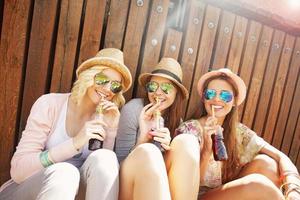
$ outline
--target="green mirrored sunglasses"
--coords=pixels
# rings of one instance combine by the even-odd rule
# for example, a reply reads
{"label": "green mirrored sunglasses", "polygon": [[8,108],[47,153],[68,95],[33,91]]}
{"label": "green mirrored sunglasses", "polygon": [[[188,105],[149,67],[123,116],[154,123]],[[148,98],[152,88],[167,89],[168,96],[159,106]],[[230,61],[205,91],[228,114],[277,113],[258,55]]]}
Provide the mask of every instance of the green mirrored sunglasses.
{"label": "green mirrored sunglasses", "polygon": [[152,92],[156,92],[158,89],[160,87],[162,91],[166,94],[168,94],[172,91],[174,87],[172,83],[162,83],[160,84],[154,81],[151,81],[146,84],[146,88],[147,92],[152,93]]}
{"label": "green mirrored sunglasses", "polygon": [[109,83],[111,83],[110,89],[113,93],[117,93],[121,91],[122,90],[122,86],[121,82],[113,80],[110,80],[106,75],[101,72],[99,73],[97,73],[94,78],[95,84],[99,86],[103,86]]}

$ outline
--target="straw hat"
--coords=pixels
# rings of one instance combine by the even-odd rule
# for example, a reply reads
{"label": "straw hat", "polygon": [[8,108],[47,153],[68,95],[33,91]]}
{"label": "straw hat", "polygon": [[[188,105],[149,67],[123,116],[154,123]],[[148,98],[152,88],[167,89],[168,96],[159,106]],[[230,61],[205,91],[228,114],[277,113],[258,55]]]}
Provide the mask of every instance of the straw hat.
{"label": "straw hat", "polygon": [[175,84],[177,85],[181,92],[184,98],[187,99],[189,94],[187,90],[182,83],[182,70],[180,65],[175,59],[171,58],[162,58],[160,62],[155,66],[154,70],[150,73],[144,73],[139,76],[139,84],[144,87],[149,80],[151,76],[156,76],[166,78],[170,80]]}
{"label": "straw hat", "polygon": [[207,80],[213,77],[226,76],[230,78],[233,81],[235,89],[236,89],[238,93],[236,97],[235,96],[237,106],[241,104],[244,100],[246,96],[246,86],[243,80],[237,75],[233,73],[230,69],[226,68],[221,68],[221,69],[209,72],[205,74],[199,79],[197,87],[198,92],[201,98],[203,97],[203,95],[204,85]]}
{"label": "straw hat", "polygon": [[96,56],[85,61],[77,68],[76,72],[77,78],[81,72],[92,67],[96,65],[101,65],[109,67],[121,73],[123,79],[124,89],[123,87],[123,92],[127,91],[130,87],[132,83],[132,77],[130,72],[126,65],[124,63],[123,52],[118,49],[114,48],[107,48],[100,50],[96,55]]}

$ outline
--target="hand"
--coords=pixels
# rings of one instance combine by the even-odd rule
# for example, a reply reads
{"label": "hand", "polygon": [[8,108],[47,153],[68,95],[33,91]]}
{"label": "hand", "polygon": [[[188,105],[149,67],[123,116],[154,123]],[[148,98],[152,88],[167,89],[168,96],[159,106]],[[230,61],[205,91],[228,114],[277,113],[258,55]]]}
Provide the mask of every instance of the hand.
{"label": "hand", "polygon": [[300,199],[300,195],[299,192],[295,191],[291,191],[288,195],[286,199],[289,200],[299,200]]}
{"label": "hand", "polygon": [[117,128],[118,126],[120,115],[119,109],[118,108],[116,104],[112,102],[107,100],[103,100],[100,104],[102,107],[104,111],[103,115],[103,119],[104,123],[106,123],[108,128]]}
{"label": "hand", "polygon": [[93,138],[101,141],[105,141],[104,140],[106,136],[106,133],[103,127],[104,127],[108,126],[103,121],[98,119],[93,119],[95,120],[88,121],[86,122],[79,132],[73,139],[73,143],[76,149],[81,149],[89,140]]}
{"label": "hand", "polygon": [[219,126],[217,124],[217,119],[213,117],[208,117],[205,123],[204,129],[203,140],[203,146],[201,151],[201,155],[202,154],[209,156],[213,153],[212,144],[212,142],[211,135],[216,133]]}
{"label": "hand", "polygon": [[155,128],[155,119],[154,114],[157,109],[158,109],[159,105],[158,103],[157,103],[153,105],[153,103],[150,103],[143,108],[140,114],[139,121],[140,134],[139,139],[139,143],[143,143],[148,142],[152,139],[151,135],[149,138],[148,132],[151,131],[152,128]]}
{"label": "hand", "polygon": [[160,142],[161,146],[166,150],[170,150],[170,146],[171,138],[170,133],[168,128],[161,128],[161,129],[149,131],[149,132],[147,133],[151,135],[149,136],[153,138],[153,140]]}

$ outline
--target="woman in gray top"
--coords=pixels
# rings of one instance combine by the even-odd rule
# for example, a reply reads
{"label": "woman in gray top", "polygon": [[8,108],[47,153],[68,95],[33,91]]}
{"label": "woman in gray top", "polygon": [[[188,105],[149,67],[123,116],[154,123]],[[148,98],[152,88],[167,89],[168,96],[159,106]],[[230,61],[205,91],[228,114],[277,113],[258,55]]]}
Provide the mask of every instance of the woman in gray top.
{"label": "woman in gray top", "polygon": [[[145,73],[140,75],[139,80],[140,85],[146,88],[147,94],[144,99],[133,99],[122,108],[115,148],[118,158],[121,163],[119,199],[125,200],[129,199],[158,200],[181,199],[196,199],[199,185],[199,172],[195,166],[199,166],[199,156],[194,156],[199,155],[199,143],[192,135],[184,134],[180,135],[175,138],[175,130],[179,125],[182,115],[182,108],[183,102],[188,96],[188,92],[182,84],[182,72],[180,64],[175,60],[171,58],[163,58],[154,69],[151,73]],[[164,126],[161,117],[162,116],[164,120]]]}

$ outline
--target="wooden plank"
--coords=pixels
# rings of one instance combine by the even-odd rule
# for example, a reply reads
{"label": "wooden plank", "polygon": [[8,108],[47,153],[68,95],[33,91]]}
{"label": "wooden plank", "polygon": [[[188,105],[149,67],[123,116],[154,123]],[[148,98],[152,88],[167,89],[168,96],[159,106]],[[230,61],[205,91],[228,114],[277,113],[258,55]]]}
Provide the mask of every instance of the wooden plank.
{"label": "wooden plank", "polygon": [[200,100],[197,91],[197,83],[199,79],[202,75],[208,71],[211,58],[212,54],[213,47],[215,40],[216,33],[220,14],[220,9],[212,6],[208,5],[206,10],[206,14],[203,26],[202,34],[200,44],[198,51],[198,55],[194,75],[194,79],[192,89],[190,92],[190,97],[187,110],[186,117],[189,118],[193,115],[194,112],[198,109]]}
{"label": "wooden plank", "polygon": [[296,148],[299,148],[299,143],[296,143],[293,147],[293,142],[298,142],[299,140],[299,135],[296,136],[298,137],[294,137],[294,132],[297,125],[297,119],[299,115],[300,109],[300,105],[299,101],[300,97],[300,80],[298,77],[298,81],[293,98],[293,100],[288,118],[287,125],[285,131],[283,140],[282,144],[281,149],[284,153],[288,155],[294,160],[295,160],[295,157],[294,152],[290,152],[290,148],[292,147],[295,148],[291,150],[295,151]]}
{"label": "wooden plank", "polygon": [[298,36],[294,50],[293,56],[291,60],[291,63],[284,92],[282,96],[281,106],[279,112],[277,121],[274,132],[273,137],[272,145],[277,148],[280,149],[282,143],[282,139],[284,135],[286,125],[288,118],[288,114],[292,103],[293,95],[294,97],[294,92],[293,88],[295,87],[297,80],[300,67],[299,62],[300,64],[300,39]]}
{"label": "wooden plank", "polygon": [[83,4],[83,0],[71,1],[66,0],[62,0],[61,5],[60,17],[58,29],[58,33],[55,52],[54,62],[52,76],[50,91],[53,92],[70,92],[71,88],[75,61],[76,52],[77,48],[80,25],[81,13]]}
{"label": "wooden plank", "polygon": [[[111,47],[121,49],[125,31],[127,17],[129,5],[130,0],[121,0],[123,1],[117,0],[111,0],[110,8],[109,13],[106,31],[105,36],[105,42],[104,47]],[[134,2],[133,0],[132,4],[136,4],[135,0]]]}
{"label": "wooden plank", "polygon": [[37,0],[34,4],[34,10],[31,29],[30,40],[29,47],[25,81],[24,88],[24,93],[22,103],[21,115],[20,124],[20,132],[24,129],[30,110],[33,104],[37,98],[46,92],[47,85],[49,81],[48,73],[51,53],[51,47],[54,35],[53,35],[57,10],[57,0],[49,1],[41,0]]}
{"label": "wooden plank", "polygon": [[[260,23],[253,21],[251,21],[248,35],[244,54],[242,59],[242,63],[240,69],[240,76],[244,81],[248,89],[249,89],[251,76],[254,66],[255,57],[256,51],[258,44],[260,33],[262,29],[262,25]],[[245,103],[242,103],[239,107],[239,111],[240,115],[239,114],[240,121],[242,118],[242,111],[243,113]]]}
{"label": "wooden plank", "polygon": [[0,158],[1,162],[0,167],[0,185],[2,185],[5,181],[9,179],[10,160],[14,152],[16,131],[17,117],[18,105],[21,98],[20,93],[22,81],[22,77],[23,65],[26,59],[25,54],[28,24],[31,1],[29,0],[24,1],[12,0],[5,2],[3,10],[3,16],[0,47],[0,89],[1,93],[0,98],[0,152]]}
{"label": "wooden plank", "polygon": [[269,55],[268,62],[266,68],[264,79],[262,85],[260,97],[258,103],[256,114],[254,121],[254,129],[256,133],[262,133],[268,108],[272,90],[273,85],[275,78],[278,65],[281,52],[285,35],[285,33],[281,31],[277,30],[275,30],[274,36],[272,42],[271,49]]}
{"label": "wooden plank", "polygon": [[235,24],[230,47],[228,59],[226,64],[230,70],[231,69],[234,73],[238,73],[241,59],[242,59],[242,53],[245,41],[248,21],[246,18],[240,16],[236,16]]}
{"label": "wooden plank", "polygon": [[[159,62],[162,43],[165,28],[168,11],[169,0],[153,0],[152,5],[149,21],[149,24],[147,29],[146,40],[144,47],[144,51],[143,58],[141,66],[140,73],[149,72],[151,72],[154,66]],[[136,91],[137,91],[137,95],[135,96],[141,97],[145,95],[145,93],[144,88],[140,87],[138,87]]]}
{"label": "wooden plank", "polygon": [[2,30],[1,32],[2,28],[3,16],[4,11],[3,13],[4,7],[4,1],[0,1],[0,42],[1,40],[1,34]]}
{"label": "wooden plank", "polygon": [[245,106],[245,109],[242,122],[249,127],[252,127],[252,125],[254,118],[257,102],[258,104],[258,99],[260,92],[261,87],[265,69],[269,51],[272,38],[273,30],[272,28],[265,26],[264,25],[261,38],[259,44],[253,75],[251,80],[251,84],[248,91],[248,97],[252,97],[251,98],[247,98]]}
{"label": "wooden plank", "polygon": [[[130,8],[127,25],[123,48],[124,56],[124,61],[128,68],[129,68],[132,75],[133,82],[135,81],[136,77],[136,75],[142,42],[143,34],[145,30],[148,15],[147,17],[149,6],[149,1],[144,1],[143,5],[135,3],[131,3]],[[132,98],[134,86],[132,86],[125,94],[125,96],[126,100],[130,100]]]}
{"label": "wooden plank", "polygon": [[167,32],[167,36],[163,46],[163,57],[170,57],[175,59],[176,61],[178,58],[179,53],[182,37],[182,32],[176,30],[171,28],[169,28]]}
{"label": "wooden plank", "polygon": [[[289,153],[289,157],[292,161],[292,162],[296,163],[297,159],[297,157],[300,147],[300,116],[300,112],[298,112],[298,118],[297,123],[295,127],[294,135]],[[298,95],[298,100],[295,101],[298,101],[297,104],[299,104],[299,97]],[[300,87],[297,89],[300,90]],[[289,126],[286,128],[289,129]],[[296,98],[296,95],[295,97],[294,101]],[[289,119],[291,119],[290,117]]]}
{"label": "wooden plank", "polygon": [[84,23],[83,27],[81,44],[79,57],[78,64],[80,64],[84,61],[94,56],[98,52],[100,45],[101,38],[103,27],[106,3],[108,1],[104,0],[90,0],[85,2],[87,2],[87,3],[85,11]]}
{"label": "wooden plank", "polygon": [[[197,54],[198,44],[199,44],[202,27],[203,19],[204,21],[205,4],[202,2],[196,0],[192,0],[190,3],[190,8],[188,12],[187,22],[187,26],[185,30],[185,36],[184,34],[183,44],[182,55],[180,61],[182,68],[184,72],[183,77],[183,85],[189,90],[187,91],[191,91],[192,82],[191,77],[193,77],[193,75]],[[184,104],[183,109],[184,109],[183,113],[185,113],[187,109],[187,101],[185,101]]]}
{"label": "wooden plank", "polygon": [[[273,136],[275,125],[279,110],[283,92],[285,82],[287,75],[288,70],[292,53],[292,50],[294,45],[295,37],[291,36],[292,35],[287,35],[285,39],[285,41],[284,46],[279,65],[274,87],[271,98],[272,102],[271,102],[265,126],[264,133],[263,137],[268,141],[271,141]],[[284,134],[288,134],[287,132]]]}
{"label": "wooden plank", "polygon": [[223,12],[221,18],[220,30],[219,30],[217,38],[217,43],[215,53],[214,51],[213,69],[217,69],[225,67],[226,62],[232,34],[235,20],[235,16],[233,13],[223,10]]}

